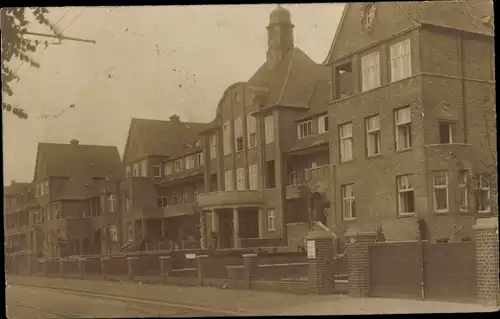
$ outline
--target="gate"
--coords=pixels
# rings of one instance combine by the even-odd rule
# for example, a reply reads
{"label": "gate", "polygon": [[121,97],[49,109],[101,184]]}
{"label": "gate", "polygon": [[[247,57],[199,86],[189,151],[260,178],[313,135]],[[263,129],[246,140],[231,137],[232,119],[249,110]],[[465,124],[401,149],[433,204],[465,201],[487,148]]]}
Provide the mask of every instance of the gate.
{"label": "gate", "polygon": [[461,243],[437,243],[400,242],[396,243],[380,243],[369,247],[371,295],[381,297],[394,297],[457,301],[471,301],[476,299],[476,264],[475,243],[471,242]]}

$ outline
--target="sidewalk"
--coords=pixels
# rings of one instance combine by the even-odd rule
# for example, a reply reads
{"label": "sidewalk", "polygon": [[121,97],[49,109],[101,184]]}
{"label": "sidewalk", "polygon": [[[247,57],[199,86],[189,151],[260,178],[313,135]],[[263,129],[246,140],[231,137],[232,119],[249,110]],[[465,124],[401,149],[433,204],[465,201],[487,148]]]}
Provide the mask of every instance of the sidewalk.
{"label": "sidewalk", "polygon": [[102,281],[91,281],[72,279],[33,277],[9,276],[8,280],[10,285],[18,284],[102,294],[121,297],[144,299],[157,302],[204,307],[215,310],[239,312],[243,315],[328,315],[351,314],[428,313],[463,312],[492,312],[499,308],[481,306],[481,305],[399,299],[371,298],[357,299],[339,295],[326,295],[322,296],[310,295],[297,295],[268,292],[198,287],[182,287],[162,285],[152,285],[132,283],[121,283]]}

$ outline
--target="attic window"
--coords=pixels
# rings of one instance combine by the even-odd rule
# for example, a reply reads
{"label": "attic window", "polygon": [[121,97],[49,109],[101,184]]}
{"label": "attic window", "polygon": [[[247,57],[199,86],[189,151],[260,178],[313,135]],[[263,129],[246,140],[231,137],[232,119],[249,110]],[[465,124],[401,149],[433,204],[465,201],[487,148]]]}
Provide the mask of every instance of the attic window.
{"label": "attic window", "polygon": [[352,63],[350,60],[349,62],[336,66],[334,74],[335,92],[335,99],[340,99],[352,95],[355,91],[354,78],[352,70]]}

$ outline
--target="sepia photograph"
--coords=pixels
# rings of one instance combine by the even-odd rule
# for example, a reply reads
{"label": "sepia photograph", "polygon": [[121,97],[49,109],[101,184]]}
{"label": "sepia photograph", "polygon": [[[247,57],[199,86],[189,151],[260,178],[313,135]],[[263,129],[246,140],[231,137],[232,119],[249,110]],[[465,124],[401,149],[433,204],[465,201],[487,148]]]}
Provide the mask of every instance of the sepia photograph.
{"label": "sepia photograph", "polygon": [[2,7],[0,13],[2,79],[2,129],[5,308],[7,318],[106,318],[469,313],[487,313],[500,311],[494,0],[436,0],[388,2],[141,5],[136,6]]}

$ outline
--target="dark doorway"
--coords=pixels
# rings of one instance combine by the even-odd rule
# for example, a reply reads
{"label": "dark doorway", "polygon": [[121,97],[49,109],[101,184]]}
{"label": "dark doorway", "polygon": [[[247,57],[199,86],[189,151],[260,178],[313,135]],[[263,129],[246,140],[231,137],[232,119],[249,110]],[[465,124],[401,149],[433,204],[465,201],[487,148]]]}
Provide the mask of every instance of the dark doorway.
{"label": "dark doorway", "polygon": [[219,217],[219,239],[218,243],[220,249],[227,248],[232,248],[233,236],[233,221],[232,210],[222,210],[218,211]]}
{"label": "dark doorway", "polygon": [[266,188],[273,188],[276,186],[275,177],[275,161],[273,160],[271,161],[267,161],[266,164],[265,168],[266,168],[265,174]]}
{"label": "dark doorway", "polygon": [[239,210],[239,232],[240,238],[259,238],[259,221],[258,208],[244,208]]}
{"label": "dark doorway", "polygon": [[94,234],[93,248],[93,252],[97,254],[101,254],[101,234],[102,230],[100,229],[98,229]]}

